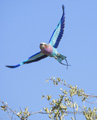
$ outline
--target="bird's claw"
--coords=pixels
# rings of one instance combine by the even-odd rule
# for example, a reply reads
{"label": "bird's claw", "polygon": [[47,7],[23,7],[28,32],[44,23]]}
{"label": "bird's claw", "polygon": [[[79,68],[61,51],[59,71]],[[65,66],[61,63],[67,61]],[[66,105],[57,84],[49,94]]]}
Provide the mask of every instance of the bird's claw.
{"label": "bird's claw", "polygon": [[57,59],[56,55],[54,58]]}
{"label": "bird's claw", "polygon": [[57,53],[58,56],[61,56],[59,55],[61,54]]}

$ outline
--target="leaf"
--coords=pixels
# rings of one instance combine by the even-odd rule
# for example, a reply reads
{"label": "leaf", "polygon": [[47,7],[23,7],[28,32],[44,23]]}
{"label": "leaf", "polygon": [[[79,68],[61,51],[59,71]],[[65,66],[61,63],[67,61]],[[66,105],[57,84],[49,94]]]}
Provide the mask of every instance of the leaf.
{"label": "leaf", "polygon": [[62,92],[67,95],[67,91],[65,90]]}
{"label": "leaf", "polygon": [[52,102],[55,104],[57,101],[58,100],[54,100],[53,98]]}
{"label": "leaf", "polygon": [[72,120],[75,120],[73,119],[75,118],[71,117]]}
{"label": "leaf", "polygon": [[64,96],[63,95],[59,95],[62,100]]}
{"label": "leaf", "polygon": [[62,90],[64,89],[60,88],[61,91],[64,91]]}
{"label": "leaf", "polygon": [[51,95],[47,95],[47,100],[50,100],[52,96]]}
{"label": "leaf", "polygon": [[28,105],[25,109],[25,112],[28,112]]}
{"label": "leaf", "polygon": [[75,111],[78,111],[78,106],[75,102],[74,104],[75,108],[76,106]]}
{"label": "leaf", "polygon": [[44,81],[47,82],[49,82],[49,80]]}
{"label": "leaf", "polygon": [[6,111],[6,109],[7,111],[6,106],[1,106],[1,110],[2,110]]}
{"label": "leaf", "polygon": [[53,114],[49,114],[49,115],[50,120],[53,116]]}
{"label": "leaf", "polygon": [[41,99],[42,99],[46,96],[42,95]]}
{"label": "leaf", "polygon": [[57,78],[57,81],[60,82],[60,78]]}
{"label": "leaf", "polygon": [[49,114],[49,109],[47,108],[43,108],[47,114],[48,112]]}

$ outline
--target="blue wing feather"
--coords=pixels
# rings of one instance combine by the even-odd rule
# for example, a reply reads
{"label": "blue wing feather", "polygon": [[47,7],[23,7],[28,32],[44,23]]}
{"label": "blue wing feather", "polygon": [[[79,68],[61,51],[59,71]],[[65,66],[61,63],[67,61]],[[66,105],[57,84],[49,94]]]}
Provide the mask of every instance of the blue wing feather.
{"label": "blue wing feather", "polygon": [[54,47],[57,48],[62,37],[63,36],[64,28],[65,17],[64,10],[64,5],[62,6],[63,12],[60,22],[59,20],[59,23],[53,33],[50,39],[49,44]]}
{"label": "blue wing feather", "polygon": [[13,68],[19,67],[20,66],[24,64],[27,64],[32,62],[36,62],[42,59],[47,57],[47,55],[42,54],[44,53],[39,52],[35,54],[28,58],[28,59],[24,61],[19,64],[12,66],[7,65],[6,67]]}

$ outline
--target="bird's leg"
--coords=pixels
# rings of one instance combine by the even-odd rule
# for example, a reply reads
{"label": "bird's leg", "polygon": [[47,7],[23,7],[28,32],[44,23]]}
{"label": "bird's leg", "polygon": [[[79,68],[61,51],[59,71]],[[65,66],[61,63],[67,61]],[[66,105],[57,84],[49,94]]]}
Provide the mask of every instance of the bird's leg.
{"label": "bird's leg", "polygon": [[61,56],[59,55],[61,54],[57,53],[58,56]]}

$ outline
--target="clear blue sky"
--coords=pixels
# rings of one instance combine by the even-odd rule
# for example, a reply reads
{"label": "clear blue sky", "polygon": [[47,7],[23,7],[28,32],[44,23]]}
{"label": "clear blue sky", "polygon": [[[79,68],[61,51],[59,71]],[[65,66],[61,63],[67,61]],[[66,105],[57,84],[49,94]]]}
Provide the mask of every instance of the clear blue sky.
{"label": "clear blue sky", "polygon": [[[55,77],[59,77],[62,79],[66,80],[68,84],[76,85],[80,88],[84,89],[87,94],[93,94],[97,95],[97,0],[39,0],[0,0],[0,59],[0,99],[7,102],[10,107],[14,109],[19,109],[28,106],[30,111],[34,112],[39,110],[48,105],[47,101],[41,98],[42,95],[50,94],[57,98],[58,96],[57,94],[59,90],[58,88],[52,85],[52,83],[45,83],[45,80],[53,76]],[[39,44],[42,42],[48,43],[52,33],[59,21],[61,17],[62,13],[62,4],[64,4],[66,17],[65,28],[63,37],[60,43],[58,48],[58,52],[66,56],[67,56],[68,61],[71,65],[67,71],[66,67],[60,64],[53,58],[47,58],[36,63],[25,65],[15,69],[10,69],[5,67],[5,65],[14,65],[19,63],[26,59],[35,53],[40,51]],[[31,117],[28,119],[39,120],[49,120],[47,115],[42,115],[38,114]],[[0,120],[8,120],[8,117],[6,113],[0,110]],[[85,119],[84,117],[78,116],[77,115],[77,119],[80,120]]]}

